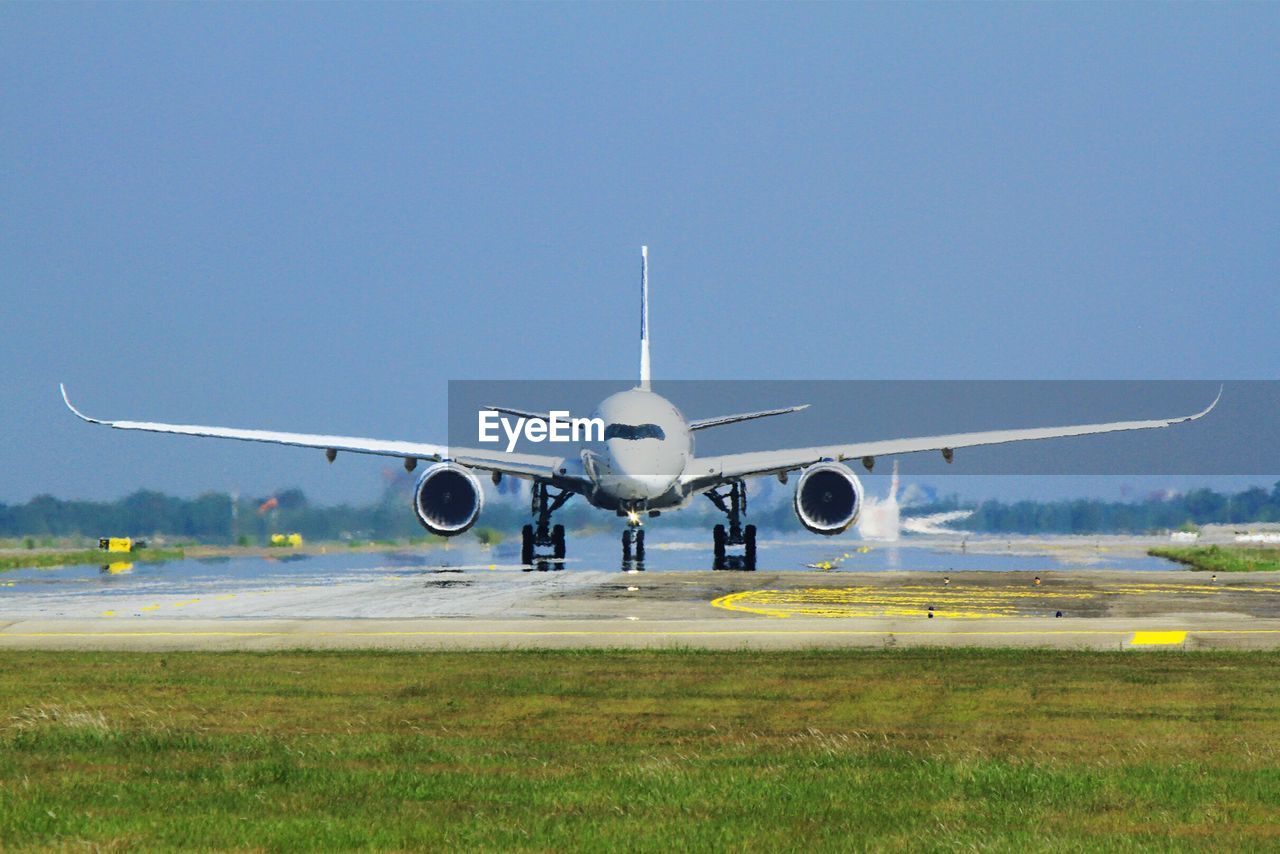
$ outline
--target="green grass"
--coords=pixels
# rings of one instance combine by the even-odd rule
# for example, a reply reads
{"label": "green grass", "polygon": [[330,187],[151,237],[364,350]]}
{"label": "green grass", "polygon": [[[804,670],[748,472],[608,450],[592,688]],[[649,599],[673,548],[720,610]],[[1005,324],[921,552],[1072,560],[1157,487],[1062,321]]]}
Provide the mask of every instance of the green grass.
{"label": "green grass", "polygon": [[1190,566],[1194,569],[1203,571],[1226,572],[1280,571],[1280,548],[1246,548],[1211,545],[1191,547],[1155,547],[1148,550],[1148,555],[1164,558]]}
{"label": "green grass", "polygon": [[496,528],[483,526],[480,526],[473,529],[473,533],[477,540],[482,544],[491,546],[500,544],[505,538],[504,532]]}
{"label": "green grass", "polygon": [[98,549],[86,549],[0,553],[0,571],[31,567],[41,567],[64,566],[82,564],[103,564],[119,561],[137,562],[179,560],[185,556],[183,549],[151,549],[147,548],[128,553],[117,552],[113,553]]}
{"label": "green grass", "polygon": [[1125,850],[1275,847],[1280,831],[1280,659],[1272,653],[1096,653],[953,650],[785,652],[178,653],[168,654],[0,652],[0,849],[35,847],[310,849],[388,848],[560,850],[859,849]]}

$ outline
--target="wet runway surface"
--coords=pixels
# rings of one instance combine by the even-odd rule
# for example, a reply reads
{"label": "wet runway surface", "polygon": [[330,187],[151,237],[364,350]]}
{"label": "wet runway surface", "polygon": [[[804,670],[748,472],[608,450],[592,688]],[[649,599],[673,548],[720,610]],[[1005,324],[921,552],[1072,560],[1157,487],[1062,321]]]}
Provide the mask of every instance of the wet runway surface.
{"label": "wet runway surface", "polygon": [[[709,541],[684,539],[679,530],[667,539],[657,539],[651,531],[644,562],[622,562],[618,538],[601,535],[571,538],[569,555],[564,561],[538,560],[533,567],[520,566],[518,542],[509,541],[488,549],[472,541],[414,550],[371,553],[333,550],[325,554],[296,554],[284,549],[269,558],[210,558],[160,562],[131,562],[125,559],[103,564],[39,569],[22,569],[0,574],[0,614],[5,606],[6,592],[17,594],[53,588],[69,592],[93,591],[106,595],[141,590],[188,592],[198,588],[252,589],[282,585],[328,585],[388,578],[490,571],[515,572],[681,572],[716,569]],[[1076,567],[1162,572],[1171,568],[1168,561],[1085,541],[1054,549],[1041,548],[1034,553],[1013,553],[1018,540],[976,540],[969,551],[959,552],[959,541],[887,544],[862,541],[858,537],[800,537],[787,539],[761,539],[756,571],[789,571],[822,570],[868,572],[891,571],[1048,571]]]}
{"label": "wet runway surface", "polygon": [[903,643],[985,645],[1095,646],[1103,648],[1150,645],[1280,645],[1280,579],[1270,574],[1224,576],[1216,581],[1143,555],[1139,547],[1065,538],[1058,541],[988,540],[969,544],[961,554],[956,543],[877,545],[851,539],[762,541],[757,572],[710,571],[709,547],[702,542],[652,542],[643,569],[620,561],[618,542],[602,536],[575,539],[566,563],[532,570],[518,565],[510,549],[470,545],[402,552],[193,560],[15,571],[0,575],[0,645],[94,648],[272,648],[306,646],[409,646],[626,645],[793,646]]}

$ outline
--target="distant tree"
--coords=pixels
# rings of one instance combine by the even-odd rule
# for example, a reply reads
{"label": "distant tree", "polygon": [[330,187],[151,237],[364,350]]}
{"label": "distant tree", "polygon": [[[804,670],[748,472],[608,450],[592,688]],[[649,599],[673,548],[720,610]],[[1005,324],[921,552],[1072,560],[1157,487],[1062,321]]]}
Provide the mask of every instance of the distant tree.
{"label": "distant tree", "polygon": [[275,496],[278,502],[279,508],[283,511],[290,511],[302,509],[307,506],[307,500],[302,490],[295,487],[283,490],[279,492]]}

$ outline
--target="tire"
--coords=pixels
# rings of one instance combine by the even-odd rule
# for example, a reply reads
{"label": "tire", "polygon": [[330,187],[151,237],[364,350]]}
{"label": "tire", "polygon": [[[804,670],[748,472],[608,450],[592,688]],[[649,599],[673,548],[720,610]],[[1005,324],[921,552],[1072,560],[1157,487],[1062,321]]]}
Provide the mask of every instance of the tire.
{"label": "tire", "polygon": [[745,562],[748,569],[754,569],[756,564],[757,551],[756,536],[756,526],[748,524],[744,529],[744,539],[745,543],[744,554]]}
{"label": "tire", "polygon": [[722,560],[725,556],[727,535],[724,525],[718,524],[713,527],[713,547],[714,557],[718,560]]}
{"label": "tire", "polygon": [[558,524],[553,527],[552,534],[553,553],[555,558],[563,560],[566,554],[566,547],[565,530],[563,525]]}
{"label": "tire", "polygon": [[643,561],[645,558],[645,547],[644,542],[645,536],[643,530],[640,530],[635,533],[635,557],[637,561]]}
{"label": "tire", "polygon": [[522,565],[532,565],[534,554],[534,531],[532,525],[527,524],[522,527],[521,560]]}
{"label": "tire", "polygon": [[622,533],[622,540],[623,560],[627,561],[631,560],[631,549],[632,541],[630,528]]}

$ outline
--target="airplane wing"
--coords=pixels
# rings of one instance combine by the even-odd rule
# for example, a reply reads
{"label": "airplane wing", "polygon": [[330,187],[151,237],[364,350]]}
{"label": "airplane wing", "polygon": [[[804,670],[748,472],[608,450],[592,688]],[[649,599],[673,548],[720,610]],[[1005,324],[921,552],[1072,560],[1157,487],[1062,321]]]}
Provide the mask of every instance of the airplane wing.
{"label": "airplane wing", "polygon": [[819,461],[860,459],[873,461],[876,457],[924,451],[940,451],[949,459],[955,448],[1002,444],[1013,442],[1160,428],[1201,418],[1213,409],[1221,398],[1222,388],[1209,407],[1193,415],[1166,419],[1115,422],[1056,427],[1003,430],[884,440],[860,443],[732,454],[715,457],[697,458],[691,462],[686,478],[692,480],[694,489],[704,488],[702,482],[710,484],[745,477],[779,473],[806,467]]}
{"label": "airplane wing", "polygon": [[529,420],[539,420],[550,421],[550,412],[536,412],[509,407],[499,406],[486,406],[482,408],[488,410]]}
{"label": "airplane wing", "polygon": [[561,457],[508,453],[495,449],[451,448],[445,445],[351,437],[232,428],[131,421],[112,421],[92,418],[77,410],[70,401],[64,386],[60,385],[64,402],[75,415],[85,421],[118,429],[226,439],[310,448],[323,449],[332,457],[339,451],[426,461],[451,460],[470,467],[522,477],[552,479],[561,467]]}
{"label": "airplane wing", "polygon": [[809,404],[796,406],[723,416],[696,420],[689,422],[689,429],[695,431],[703,429],[783,414],[793,413],[807,409]]}

